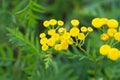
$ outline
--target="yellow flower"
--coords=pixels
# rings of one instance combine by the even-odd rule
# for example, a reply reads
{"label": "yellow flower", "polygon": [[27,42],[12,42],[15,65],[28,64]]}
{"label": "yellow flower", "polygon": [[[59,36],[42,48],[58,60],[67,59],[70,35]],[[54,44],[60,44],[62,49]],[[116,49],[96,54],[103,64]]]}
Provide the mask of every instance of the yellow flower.
{"label": "yellow flower", "polygon": [[41,37],[39,38],[43,38],[47,36],[46,35],[45,33],[41,33],[39,36]]}
{"label": "yellow flower", "polygon": [[48,21],[44,21],[43,23],[44,27],[49,27],[50,26],[50,22]]}
{"label": "yellow flower", "polygon": [[100,48],[100,54],[103,55],[107,55],[111,47],[108,45],[102,45]]}
{"label": "yellow flower", "polygon": [[94,18],[92,21],[92,25],[96,28],[98,28],[102,27],[103,24],[100,18]]}
{"label": "yellow flower", "polygon": [[66,28],[59,28],[58,31],[58,33],[63,34],[61,33],[66,33]]}
{"label": "yellow flower", "polygon": [[101,18],[102,25],[103,25],[107,24],[108,20],[107,18]]}
{"label": "yellow flower", "polygon": [[77,26],[78,26],[80,22],[78,21],[80,20],[74,20],[76,19],[72,20],[71,21],[72,26],[76,27]]}
{"label": "yellow flower", "polygon": [[55,29],[52,29],[48,30],[48,32],[49,35],[53,35],[57,32],[56,31]]}
{"label": "yellow flower", "polygon": [[56,44],[54,48],[56,48],[54,49],[59,51],[62,50],[61,44]]}
{"label": "yellow flower", "polygon": [[55,26],[57,23],[58,22],[54,19],[51,19],[50,21],[50,25]]}
{"label": "yellow flower", "polygon": [[62,35],[64,37],[61,37],[65,40],[70,38],[70,33],[67,32]]}
{"label": "yellow flower", "polygon": [[80,31],[77,27],[74,27],[70,29],[70,35],[74,37],[77,36],[78,36],[78,35]]}
{"label": "yellow flower", "polygon": [[58,41],[60,38],[59,34],[56,33],[52,35],[51,38],[52,38],[56,41]]}
{"label": "yellow flower", "polygon": [[116,32],[117,32],[116,29],[108,29],[107,34],[111,37],[113,37]]}
{"label": "yellow flower", "polygon": [[83,32],[87,32],[87,28],[84,26],[82,27],[81,28],[82,33]]}
{"label": "yellow flower", "polygon": [[93,28],[89,27],[87,29],[88,32],[93,32]]}
{"label": "yellow flower", "polygon": [[115,40],[120,41],[120,32],[116,32],[114,36]]}
{"label": "yellow flower", "polygon": [[119,57],[119,50],[116,48],[111,48],[108,53],[108,58],[110,58],[112,60],[117,60]]}
{"label": "yellow flower", "polygon": [[47,43],[47,38],[45,37],[40,39],[40,44],[42,44],[42,45]]}
{"label": "yellow flower", "polygon": [[85,38],[85,37],[84,33],[79,33],[78,36],[79,41],[80,40],[84,40]]}
{"label": "yellow flower", "polygon": [[100,36],[101,40],[105,41],[109,39],[109,36],[105,33],[104,33]]}
{"label": "yellow flower", "polygon": [[44,51],[48,50],[48,46],[45,44],[43,45],[42,46],[42,50]]}
{"label": "yellow flower", "polygon": [[55,45],[56,41],[55,42],[54,38],[49,38],[47,41],[47,45],[52,47],[53,46]]}
{"label": "yellow flower", "polygon": [[61,46],[63,50],[67,50],[69,46],[69,45],[66,41],[62,41],[61,44]]}
{"label": "yellow flower", "polygon": [[64,22],[60,20],[58,20],[58,26],[63,26],[64,24]]}
{"label": "yellow flower", "polygon": [[70,45],[74,43],[73,39],[71,38],[70,38],[66,40],[68,43],[69,45],[70,43]]}
{"label": "yellow flower", "polygon": [[114,19],[110,19],[107,23],[108,27],[111,28],[117,28],[118,26],[118,21]]}

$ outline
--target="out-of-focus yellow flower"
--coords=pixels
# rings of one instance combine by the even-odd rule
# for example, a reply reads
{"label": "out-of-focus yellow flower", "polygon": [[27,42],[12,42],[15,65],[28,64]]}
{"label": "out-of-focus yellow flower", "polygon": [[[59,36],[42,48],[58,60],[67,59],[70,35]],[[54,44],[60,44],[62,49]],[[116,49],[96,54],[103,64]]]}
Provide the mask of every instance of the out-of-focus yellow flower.
{"label": "out-of-focus yellow flower", "polygon": [[66,42],[68,41],[62,41],[61,44],[61,46],[63,50],[67,50],[69,46],[70,45]]}
{"label": "out-of-focus yellow flower", "polygon": [[42,45],[47,43],[47,38],[45,37],[40,39],[40,44],[42,44]]}
{"label": "out-of-focus yellow flower", "polygon": [[120,41],[120,32],[116,32],[114,36],[115,40]]}
{"label": "out-of-focus yellow flower", "polygon": [[66,40],[68,43],[69,45],[70,43],[70,45],[74,43],[73,39],[71,38],[70,38]]}
{"label": "out-of-focus yellow flower", "polygon": [[71,34],[67,32],[63,34],[63,36],[64,40],[68,39],[72,36],[69,35]]}
{"label": "out-of-focus yellow flower", "polygon": [[78,21],[80,20],[74,20],[76,19],[72,20],[71,21],[72,26],[76,27],[77,26],[78,26],[80,22]]}
{"label": "out-of-focus yellow flower", "polygon": [[50,22],[48,21],[44,21],[43,24],[44,27],[49,27],[50,26]]}
{"label": "out-of-focus yellow flower", "polygon": [[108,21],[108,19],[106,18],[101,18],[101,21],[102,25],[106,25]]}
{"label": "out-of-focus yellow flower", "polygon": [[89,27],[87,29],[88,32],[93,32],[93,28]]}
{"label": "out-of-focus yellow flower", "polygon": [[52,19],[48,22],[50,22],[50,25],[55,26],[57,23],[58,22],[54,19]]}
{"label": "out-of-focus yellow flower", "polygon": [[96,28],[98,28],[102,27],[103,24],[100,18],[94,18],[92,21],[92,25]]}
{"label": "out-of-focus yellow flower", "polygon": [[47,45],[52,47],[53,45],[54,47],[56,40],[55,42],[54,38],[49,38],[47,41]]}
{"label": "out-of-focus yellow flower", "polygon": [[45,44],[43,45],[42,46],[42,50],[44,51],[48,50],[48,46]]}
{"label": "out-of-focus yellow flower", "polygon": [[119,57],[119,50],[116,48],[111,48],[108,53],[108,58],[110,58],[112,60],[117,60]]}
{"label": "out-of-focus yellow flower", "polygon": [[56,44],[54,48],[56,48],[54,49],[59,51],[63,49],[62,48],[61,44]]}
{"label": "out-of-focus yellow flower", "polygon": [[107,55],[109,51],[111,48],[109,45],[102,45],[100,48],[100,54],[103,55]]}
{"label": "out-of-focus yellow flower", "polygon": [[117,32],[116,29],[108,29],[107,34],[111,37],[113,37],[116,32]]}
{"label": "out-of-focus yellow flower", "polygon": [[82,26],[81,29],[82,32],[87,32],[87,28],[84,26]]}
{"label": "out-of-focus yellow flower", "polygon": [[50,37],[56,41],[58,41],[60,38],[59,34],[57,33],[54,34]]}
{"label": "out-of-focus yellow flower", "polygon": [[85,38],[85,37],[84,33],[79,33],[78,36],[79,41],[80,40],[84,40]]}
{"label": "out-of-focus yellow flower", "polygon": [[41,37],[39,38],[43,38],[47,36],[46,35],[45,33],[41,33],[39,36]]}
{"label": "out-of-focus yellow flower", "polygon": [[74,37],[78,36],[78,35],[80,31],[77,27],[74,27],[70,29],[70,35]]}
{"label": "out-of-focus yellow flower", "polygon": [[109,28],[117,28],[118,26],[118,21],[114,19],[109,19],[111,20],[108,20],[107,24]]}
{"label": "out-of-focus yellow flower", "polygon": [[55,29],[52,29],[48,30],[48,32],[49,35],[53,35],[57,32],[56,31]]}
{"label": "out-of-focus yellow flower", "polygon": [[63,26],[64,24],[64,22],[60,20],[58,20],[57,24],[58,22],[58,26]]}
{"label": "out-of-focus yellow flower", "polygon": [[66,31],[66,28],[59,28],[58,31],[60,34],[66,33],[67,29]]}
{"label": "out-of-focus yellow flower", "polygon": [[100,37],[101,39],[101,40],[105,41],[109,39],[109,38],[108,34],[104,33],[103,34],[102,33]]}

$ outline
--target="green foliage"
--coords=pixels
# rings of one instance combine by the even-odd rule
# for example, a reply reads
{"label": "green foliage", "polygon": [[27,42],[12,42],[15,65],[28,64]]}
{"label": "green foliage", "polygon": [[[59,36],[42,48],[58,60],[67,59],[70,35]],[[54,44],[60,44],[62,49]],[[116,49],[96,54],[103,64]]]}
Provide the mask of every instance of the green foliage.
{"label": "green foliage", "polygon": [[[85,50],[93,56],[93,60],[89,60],[78,48],[74,47],[74,45],[70,46],[69,50],[65,51],[60,51],[59,54],[55,51],[51,52],[52,51],[48,52],[42,51],[39,42],[39,33],[43,32],[44,30],[43,26],[42,24],[43,20],[48,20],[52,18],[59,19],[61,19],[66,22],[65,26],[68,30],[70,26],[70,23],[69,23],[71,19],[79,19],[80,21],[80,25],[92,26],[91,25],[91,19],[95,17],[101,17],[114,18],[118,20],[119,22],[120,18],[119,16],[120,12],[120,1],[118,0],[12,0],[14,1],[8,0],[0,0],[0,54],[0,80],[119,80],[120,78],[120,73],[119,66],[120,60],[116,61],[117,62],[108,60],[105,56],[104,58],[98,54],[98,49],[101,44],[102,46],[102,44],[99,39],[99,35],[97,30],[88,37],[86,41],[85,45],[82,46]],[[120,44],[117,45],[118,49]],[[96,60],[97,57],[100,60]],[[95,62],[98,61],[97,63]]]}

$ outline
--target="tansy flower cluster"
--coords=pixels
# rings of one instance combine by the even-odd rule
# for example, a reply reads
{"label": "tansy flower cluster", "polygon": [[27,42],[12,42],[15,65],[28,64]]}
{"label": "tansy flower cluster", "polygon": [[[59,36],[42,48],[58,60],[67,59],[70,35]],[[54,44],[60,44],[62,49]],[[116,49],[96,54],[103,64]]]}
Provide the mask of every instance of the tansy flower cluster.
{"label": "tansy flower cluster", "polygon": [[41,33],[40,36],[40,43],[42,46],[41,45],[42,50],[46,51],[47,50],[50,48],[54,48],[54,49],[59,51],[62,50],[67,50],[69,47],[69,45],[76,44],[78,46],[82,46],[84,42],[85,39],[89,33],[93,31],[94,30],[90,27],[87,27],[83,26],[80,28],[78,27],[80,23],[79,20],[71,20],[71,23],[72,27],[68,32],[66,28],[62,27],[64,24],[65,23],[61,20],[58,20],[58,21],[54,19],[52,19],[48,21],[44,21],[43,23],[44,27],[48,28],[48,29],[47,33]]}
{"label": "tansy flower cluster", "polygon": [[101,33],[100,38],[105,44],[100,47],[100,54],[105,55],[107,55],[109,59],[110,58],[112,60],[118,60],[116,59],[120,58],[120,51],[116,48],[111,48],[112,45],[114,47],[116,43],[120,42],[120,31],[118,29],[118,25],[119,25],[118,21],[114,19],[100,18],[94,18],[92,21],[93,28],[94,27],[100,29],[102,31],[102,35]]}

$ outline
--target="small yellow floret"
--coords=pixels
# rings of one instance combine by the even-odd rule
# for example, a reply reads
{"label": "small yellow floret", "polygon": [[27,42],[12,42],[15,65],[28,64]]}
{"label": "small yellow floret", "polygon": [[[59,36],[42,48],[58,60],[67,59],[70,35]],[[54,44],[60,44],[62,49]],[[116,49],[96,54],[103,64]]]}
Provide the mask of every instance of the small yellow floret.
{"label": "small yellow floret", "polygon": [[53,35],[57,32],[56,31],[55,29],[52,29],[48,30],[48,32],[49,35]]}
{"label": "small yellow floret", "polygon": [[111,37],[113,37],[116,32],[117,32],[116,29],[108,29],[107,34]]}
{"label": "small yellow floret", "polygon": [[94,18],[92,21],[92,25],[96,28],[98,28],[102,27],[103,24],[100,18]]}
{"label": "small yellow floret", "polygon": [[58,31],[60,34],[66,33],[66,28],[59,28]]}
{"label": "small yellow floret", "polygon": [[43,45],[42,46],[42,50],[44,51],[48,50],[48,46],[45,44]]}
{"label": "small yellow floret", "polygon": [[87,29],[88,32],[93,32],[93,28],[89,27]]}
{"label": "small yellow floret", "polygon": [[101,34],[100,39],[101,37],[101,40],[105,41],[109,39],[109,37],[106,33],[102,33],[104,34]]}
{"label": "small yellow floret", "polygon": [[40,39],[40,44],[42,44],[42,45],[47,43],[47,38],[45,37]]}
{"label": "small yellow floret", "polygon": [[117,28],[118,26],[118,21],[114,19],[110,19],[107,23],[108,27],[111,28]]}
{"label": "small yellow floret", "polygon": [[64,24],[64,22],[60,20],[58,20],[58,26],[63,26]]}
{"label": "small yellow floret", "polygon": [[62,50],[61,44],[56,44],[54,48],[56,48],[54,49],[59,51]]}
{"label": "small yellow floret", "polygon": [[77,27],[74,27],[70,29],[70,35],[74,37],[77,36],[78,36],[78,35],[80,31]]}
{"label": "small yellow floret", "polygon": [[115,40],[120,41],[120,32],[116,32],[114,36]]}
{"label": "small yellow floret", "polygon": [[79,41],[80,40],[84,40],[85,38],[85,37],[84,33],[79,33],[78,36]]}
{"label": "small yellow floret", "polygon": [[100,54],[103,55],[107,55],[111,47],[108,45],[102,45],[100,48]]}
{"label": "small yellow floret", "polygon": [[87,32],[87,28],[84,26],[82,26],[81,29],[82,32]]}
{"label": "small yellow floret", "polygon": [[119,50],[116,48],[111,48],[108,53],[108,58],[110,58],[112,60],[117,60],[119,57]]}
{"label": "small yellow floret", "polygon": [[45,33],[41,33],[39,36],[41,37],[39,38],[43,38],[47,36],[46,35]]}
{"label": "small yellow floret", "polygon": [[72,26],[76,27],[77,26],[78,26],[80,22],[78,21],[80,20],[74,20],[76,19],[72,20],[71,21]]}
{"label": "small yellow floret", "polygon": [[50,26],[50,22],[48,21],[44,21],[43,24],[44,27],[49,27]]}
{"label": "small yellow floret", "polygon": [[55,26],[57,23],[58,22],[54,19],[51,19],[50,21],[50,25]]}

